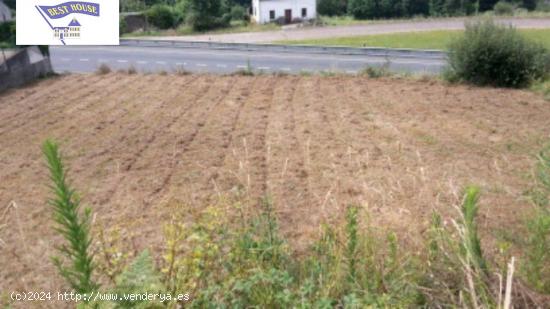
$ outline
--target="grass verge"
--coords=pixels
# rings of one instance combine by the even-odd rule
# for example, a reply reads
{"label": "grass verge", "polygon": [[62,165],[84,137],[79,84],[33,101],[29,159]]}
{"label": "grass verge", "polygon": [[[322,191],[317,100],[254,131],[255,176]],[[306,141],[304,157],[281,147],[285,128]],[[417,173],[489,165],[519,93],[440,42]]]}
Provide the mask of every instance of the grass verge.
{"label": "grass verge", "polygon": [[[411,48],[418,49],[446,49],[451,41],[461,35],[464,31],[443,30],[445,31],[409,32],[404,33],[382,34],[362,36],[357,36],[343,37],[324,39],[317,39],[293,41],[280,41],[276,43],[297,45],[295,44],[338,46],[363,47]],[[541,43],[548,48],[550,48],[550,29],[518,29],[519,32],[528,38]]]}

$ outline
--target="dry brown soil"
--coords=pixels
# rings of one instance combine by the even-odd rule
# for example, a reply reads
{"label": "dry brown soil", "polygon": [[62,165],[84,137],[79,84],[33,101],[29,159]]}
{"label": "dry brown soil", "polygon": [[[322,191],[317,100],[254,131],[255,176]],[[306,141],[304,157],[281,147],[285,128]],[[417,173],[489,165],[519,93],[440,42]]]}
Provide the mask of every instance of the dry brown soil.
{"label": "dry brown soil", "polygon": [[162,224],[171,217],[171,203],[183,204],[190,209],[200,209],[229,192],[248,192],[253,200],[265,195],[271,196],[283,232],[297,248],[303,248],[318,233],[320,222],[337,222],[350,202],[368,206],[374,225],[396,230],[402,243],[419,245],[434,208],[444,214],[446,220],[457,215],[452,205],[464,184],[478,184],[483,192],[479,221],[484,241],[493,241],[500,231],[518,225],[529,207],[522,194],[531,186],[534,155],[550,138],[550,104],[537,95],[527,91],[451,86],[436,81],[353,77],[288,76],[136,75],[113,73],[106,75],[72,75],[56,77],[0,95],[0,293],[15,290],[58,290],[62,283],[48,258],[61,239],[52,231],[51,210],[44,204],[48,195],[46,171],[39,147],[46,138],[58,139],[70,170],[70,179],[80,192],[84,202],[95,210],[94,227],[122,226],[127,242],[137,249],[162,247]]}

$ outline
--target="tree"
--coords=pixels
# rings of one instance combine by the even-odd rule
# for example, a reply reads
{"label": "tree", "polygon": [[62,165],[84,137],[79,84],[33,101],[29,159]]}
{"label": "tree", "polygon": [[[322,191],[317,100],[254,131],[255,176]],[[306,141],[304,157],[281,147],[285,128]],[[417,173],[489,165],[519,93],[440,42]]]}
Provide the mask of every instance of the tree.
{"label": "tree", "polygon": [[403,4],[402,0],[380,0],[379,4],[380,8],[380,16],[384,18],[388,18],[401,17],[404,15]]}
{"label": "tree", "polygon": [[443,16],[447,14],[446,10],[445,9],[445,0],[430,0],[429,3],[429,12],[430,16]]}
{"label": "tree", "polygon": [[348,0],[348,11],[354,18],[359,19],[364,19],[375,18],[379,17],[380,11],[378,3],[378,0]]}
{"label": "tree", "polygon": [[346,13],[346,8],[347,4],[345,0],[318,0],[317,6],[317,10],[320,15],[331,16],[335,16],[342,15]]}
{"label": "tree", "polygon": [[225,10],[221,0],[189,0],[189,4],[187,18],[187,22],[196,30],[202,31],[224,26],[229,24],[231,17]]}
{"label": "tree", "polygon": [[530,11],[535,10],[535,9],[537,5],[537,1],[535,0],[523,0],[522,3],[522,7]]}
{"label": "tree", "polygon": [[404,10],[408,16],[415,16],[420,15],[425,16],[429,14],[429,0],[408,0],[404,6]]}
{"label": "tree", "polygon": [[494,6],[498,1],[499,0],[479,0],[479,11],[482,12],[490,10],[492,10]]}
{"label": "tree", "polygon": [[231,17],[232,20],[237,21],[248,22],[249,18],[249,17],[246,10],[243,6],[236,4],[235,5],[231,7],[230,13]]}
{"label": "tree", "polygon": [[175,24],[174,15],[171,8],[166,5],[158,4],[153,6],[148,10],[145,13],[147,17],[148,22],[156,27],[160,29],[167,29],[173,27]]}
{"label": "tree", "polygon": [[230,5],[239,5],[243,7],[247,8],[251,6],[251,1],[249,0],[228,0]]}
{"label": "tree", "polygon": [[5,0],[3,1],[10,9],[15,10],[16,8],[16,1],[14,0]]}

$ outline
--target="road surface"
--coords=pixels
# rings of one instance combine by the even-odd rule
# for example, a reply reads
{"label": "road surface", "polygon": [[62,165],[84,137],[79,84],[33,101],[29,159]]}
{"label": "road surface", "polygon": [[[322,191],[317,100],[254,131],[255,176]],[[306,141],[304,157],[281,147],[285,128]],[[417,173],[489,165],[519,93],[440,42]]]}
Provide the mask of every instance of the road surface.
{"label": "road surface", "polygon": [[195,72],[229,73],[245,69],[249,66],[255,71],[292,73],[330,71],[354,74],[369,66],[376,67],[387,65],[391,70],[396,71],[416,73],[438,73],[445,65],[445,60],[404,57],[400,58],[389,58],[378,56],[346,55],[317,54],[297,52],[290,53],[266,51],[255,51],[225,50],[202,48],[144,47],[124,46],[102,46],[98,47],[90,46],[51,46],[50,51],[53,68],[58,73],[68,72],[77,73],[84,73],[96,71],[101,64],[105,64],[115,70],[133,68],[144,72],[175,71],[179,69]]}
{"label": "road surface", "polygon": [[[281,30],[256,32],[238,33],[193,35],[181,36],[153,37],[139,37],[139,39],[171,40],[190,41],[207,41],[231,43],[263,43],[290,40],[317,39],[352,36],[406,32],[414,32],[440,30],[459,30],[464,29],[464,22],[472,19],[458,18],[444,18],[440,19],[397,21],[378,21],[367,24],[344,26],[311,27],[295,28],[286,28]],[[537,29],[550,28],[550,18],[497,18],[496,21],[500,23],[513,25],[514,27],[522,29]]]}

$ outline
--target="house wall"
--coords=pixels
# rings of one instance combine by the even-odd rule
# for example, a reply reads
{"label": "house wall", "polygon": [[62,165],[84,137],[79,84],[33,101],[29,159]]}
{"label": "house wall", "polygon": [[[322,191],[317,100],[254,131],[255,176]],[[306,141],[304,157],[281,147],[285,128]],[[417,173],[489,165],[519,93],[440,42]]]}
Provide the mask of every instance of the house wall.
{"label": "house wall", "polygon": [[[253,12],[252,19],[261,24],[270,22],[285,16],[285,10],[289,9],[292,10],[292,19],[300,18],[301,19],[311,19],[316,18],[316,0],[253,0]],[[302,8],[307,8],[307,17],[302,17]],[[275,11],[275,17],[272,21],[270,18],[270,11]]]}

